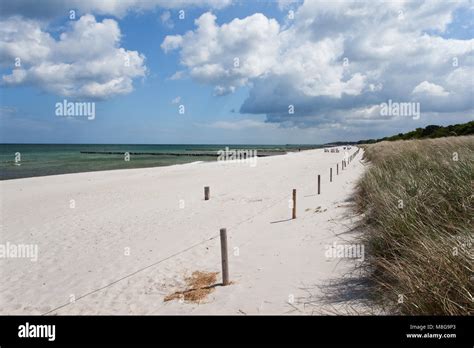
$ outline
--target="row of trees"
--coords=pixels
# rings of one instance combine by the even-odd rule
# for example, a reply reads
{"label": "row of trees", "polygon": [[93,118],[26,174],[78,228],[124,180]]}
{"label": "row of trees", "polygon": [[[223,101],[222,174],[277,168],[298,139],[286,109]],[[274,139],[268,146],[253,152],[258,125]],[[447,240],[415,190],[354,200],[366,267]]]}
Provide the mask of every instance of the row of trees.
{"label": "row of trees", "polygon": [[388,137],[377,139],[373,139],[361,140],[356,143],[359,144],[363,144],[374,143],[382,141],[390,141],[403,140],[416,139],[435,138],[451,136],[457,136],[474,134],[474,121],[466,123],[446,126],[429,125],[423,128],[417,128],[413,131],[405,133],[400,133],[396,135]]}

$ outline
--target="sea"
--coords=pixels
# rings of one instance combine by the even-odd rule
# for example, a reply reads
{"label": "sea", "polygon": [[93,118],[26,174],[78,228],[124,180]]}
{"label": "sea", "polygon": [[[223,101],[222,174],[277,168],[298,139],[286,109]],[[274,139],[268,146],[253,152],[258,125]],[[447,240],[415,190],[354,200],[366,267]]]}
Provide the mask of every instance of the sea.
{"label": "sea", "polygon": [[160,144],[156,145],[128,144],[0,144],[0,180],[3,180],[72,173],[133,168],[140,168],[166,166],[201,161],[217,161],[217,151],[227,149],[232,150],[257,150],[257,154],[272,155],[279,155],[289,152],[321,147],[317,145],[235,145],[217,144],[209,145],[190,145],[186,144],[172,145]]}

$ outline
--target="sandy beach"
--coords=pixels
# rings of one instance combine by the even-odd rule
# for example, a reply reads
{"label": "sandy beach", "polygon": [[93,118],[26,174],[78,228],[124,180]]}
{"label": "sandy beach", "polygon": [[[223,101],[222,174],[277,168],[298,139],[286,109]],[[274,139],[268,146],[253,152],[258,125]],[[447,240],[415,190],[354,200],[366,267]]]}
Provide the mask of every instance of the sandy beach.
{"label": "sandy beach", "polygon": [[[164,167],[94,172],[0,181],[2,222],[0,244],[37,244],[37,261],[24,258],[1,258],[0,314],[312,314],[325,313],[335,308],[344,313],[345,301],[323,295],[331,283],[342,279],[359,261],[327,257],[327,247],[335,243],[350,243],[354,236],[351,230],[356,219],[351,209],[350,198],[356,182],[364,171],[360,152],[344,171],[340,169],[344,153],[326,153],[320,149],[258,159],[257,164],[221,162],[187,164]],[[219,272],[217,282],[221,282],[219,228],[227,228],[231,286],[218,286],[200,303],[175,300],[165,302],[163,298],[185,287],[184,279],[195,271]],[[292,189],[297,189],[297,218],[292,221],[290,204]],[[204,201],[203,186],[210,186],[210,200]],[[321,174],[321,195],[317,194],[317,174]],[[333,167],[333,183],[329,182],[329,168]],[[335,174],[339,162],[339,175]]]}

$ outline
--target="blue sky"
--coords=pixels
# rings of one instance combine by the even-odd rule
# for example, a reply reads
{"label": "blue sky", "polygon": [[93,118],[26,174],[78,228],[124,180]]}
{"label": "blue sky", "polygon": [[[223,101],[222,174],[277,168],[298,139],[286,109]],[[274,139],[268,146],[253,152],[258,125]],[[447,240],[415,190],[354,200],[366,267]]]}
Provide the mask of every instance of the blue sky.
{"label": "blue sky", "polygon": [[[452,124],[473,120],[473,8],[469,2],[444,3],[436,1],[381,4],[343,2],[341,6],[315,1],[282,2],[272,1],[203,1],[177,2],[132,0],[107,6],[95,0],[58,3],[52,0],[35,9],[35,2],[22,0],[15,6],[2,2],[0,23],[1,65],[0,133],[2,142],[39,143],[199,143],[258,144],[321,143],[340,140],[356,140],[394,134],[430,124]],[[94,102],[97,115],[93,121],[83,117],[57,117],[54,106],[65,99],[72,102]],[[420,103],[421,116],[418,120],[409,115],[387,118],[380,116],[379,106],[389,99],[398,102]],[[132,57],[131,67],[123,68],[122,55]],[[70,8],[76,10],[76,18],[72,20],[68,17]],[[242,65],[237,68],[233,65],[236,57]],[[185,109],[184,115],[177,112],[181,104]],[[13,66],[19,56],[22,67]],[[184,11],[185,19],[179,19],[180,11]],[[177,71],[181,76],[177,79],[171,78]],[[287,112],[290,105],[294,106],[294,113]],[[344,57],[349,64],[343,66]]]}

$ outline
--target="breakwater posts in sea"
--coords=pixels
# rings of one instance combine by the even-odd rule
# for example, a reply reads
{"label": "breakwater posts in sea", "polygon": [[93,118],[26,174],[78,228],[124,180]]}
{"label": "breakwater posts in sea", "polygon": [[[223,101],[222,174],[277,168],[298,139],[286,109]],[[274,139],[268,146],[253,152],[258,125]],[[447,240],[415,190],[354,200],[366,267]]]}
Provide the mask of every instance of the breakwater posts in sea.
{"label": "breakwater posts in sea", "polygon": [[[179,152],[131,152],[109,151],[80,151],[81,154],[96,154],[119,155],[123,155],[127,154],[132,155],[139,155],[162,156],[181,156],[202,157],[219,157],[219,154],[217,152],[201,153],[197,153],[185,152],[187,153]],[[256,157],[266,157],[285,154],[288,152],[258,152]],[[246,157],[245,152],[243,155],[245,159]]]}

